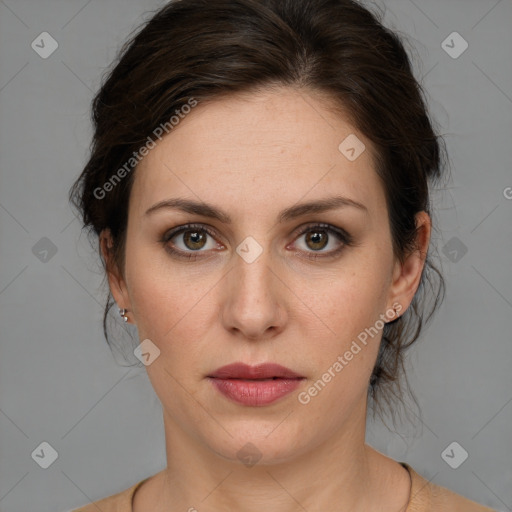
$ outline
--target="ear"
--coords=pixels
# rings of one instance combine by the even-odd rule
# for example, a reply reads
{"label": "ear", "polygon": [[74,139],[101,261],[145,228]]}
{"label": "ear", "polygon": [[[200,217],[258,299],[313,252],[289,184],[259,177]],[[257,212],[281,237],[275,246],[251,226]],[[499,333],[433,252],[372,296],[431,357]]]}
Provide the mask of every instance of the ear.
{"label": "ear", "polygon": [[394,268],[392,282],[388,299],[388,308],[393,309],[394,304],[397,308],[397,314],[396,318],[404,313],[411,303],[419,285],[429,245],[431,232],[431,220],[429,215],[424,210],[416,214],[416,227],[417,231],[416,240],[416,249],[410,252],[403,263],[397,261]]}
{"label": "ear", "polygon": [[[124,308],[131,312],[131,306],[126,285],[119,268],[114,259],[114,254],[113,250],[114,244],[110,229],[107,228],[101,231],[99,238],[101,253],[105,264],[110,290],[113,297],[119,308],[123,309]],[[128,318],[128,322],[130,322],[130,314],[127,314]]]}

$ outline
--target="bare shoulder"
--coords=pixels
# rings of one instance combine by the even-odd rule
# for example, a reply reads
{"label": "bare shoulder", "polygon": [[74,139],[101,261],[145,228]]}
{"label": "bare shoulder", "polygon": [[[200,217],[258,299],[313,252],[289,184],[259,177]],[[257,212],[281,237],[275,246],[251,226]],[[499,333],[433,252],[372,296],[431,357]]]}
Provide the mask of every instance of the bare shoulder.
{"label": "bare shoulder", "polygon": [[432,495],[432,502],[433,506],[432,510],[437,510],[441,512],[496,512],[495,510],[473,501],[446,488],[439,486],[433,486]]}
{"label": "bare shoulder", "polygon": [[412,486],[410,502],[406,512],[498,512],[495,510],[473,501],[444,487],[431,483],[409,466],[407,466],[412,478],[413,485]]}
{"label": "bare shoulder", "polygon": [[70,512],[132,512],[132,502],[134,494],[140,486],[151,477],[145,479],[122,491],[116,494],[112,495],[71,511]]}

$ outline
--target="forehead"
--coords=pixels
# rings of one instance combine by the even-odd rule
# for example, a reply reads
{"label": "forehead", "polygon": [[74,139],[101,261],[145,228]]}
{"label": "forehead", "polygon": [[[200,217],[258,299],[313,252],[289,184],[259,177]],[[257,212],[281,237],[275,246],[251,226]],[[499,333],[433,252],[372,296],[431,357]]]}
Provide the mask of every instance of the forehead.
{"label": "forehead", "polygon": [[[198,104],[146,155],[137,168],[130,204],[140,214],[156,202],[173,197],[187,197],[229,206],[236,210],[245,208],[251,211],[265,211],[277,200],[281,205],[298,202],[301,198],[312,199],[339,193],[378,209],[384,206],[384,191],[375,170],[372,145],[356,128],[325,99],[313,94],[282,87],[281,89],[234,96]],[[354,155],[351,145],[359,155],[355,160],[346,157]]]}

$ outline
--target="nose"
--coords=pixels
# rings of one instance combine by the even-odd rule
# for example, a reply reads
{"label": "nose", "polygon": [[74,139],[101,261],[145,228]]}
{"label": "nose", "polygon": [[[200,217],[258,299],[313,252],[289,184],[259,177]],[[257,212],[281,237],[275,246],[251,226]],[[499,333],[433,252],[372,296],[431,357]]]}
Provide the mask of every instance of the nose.
{"label": "nose", "polygon": [[272,260],[269,250],[265,248],[255,261],[249,262],[237,254],[233,256],[233,266],[225,277],[222,308],[222,321],[226,329],[241,338],[253,340],[261,340],[275,337],[283,330],[287,316],[283,301],[283,294],[286,289],[278,273],[272,267]]}

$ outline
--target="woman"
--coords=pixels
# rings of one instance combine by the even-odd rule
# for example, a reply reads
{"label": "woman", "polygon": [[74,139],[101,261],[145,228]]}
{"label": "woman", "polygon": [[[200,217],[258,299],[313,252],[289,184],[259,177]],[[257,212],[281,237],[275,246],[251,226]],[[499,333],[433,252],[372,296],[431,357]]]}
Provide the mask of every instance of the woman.
{"label": "woman", "polygon": [[428,185],[442,177],[441,139],[434,133],[420,89],[400,40],[359,3],[348,0],[179,0],[166,5],[127,43],[93,103],[95,130],[91,157],[70,195],[86,225],[97,233],[110,289],[123,320],[136,326],[141,343],[137,353],[163,406],[166,442],[167,468],[120,493],[77,510],[115,511],[326,510],[374,511],[491,510],[426,480],[405,463],[397,462],[365,444],[366,409],[385,410],[399,394],[403,351],[418,338],[421,327],[442,300],[443,282],[441,277],[433,309],[427,314],[425,287],[437,271],[427,255],[432,227]]}

